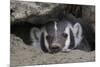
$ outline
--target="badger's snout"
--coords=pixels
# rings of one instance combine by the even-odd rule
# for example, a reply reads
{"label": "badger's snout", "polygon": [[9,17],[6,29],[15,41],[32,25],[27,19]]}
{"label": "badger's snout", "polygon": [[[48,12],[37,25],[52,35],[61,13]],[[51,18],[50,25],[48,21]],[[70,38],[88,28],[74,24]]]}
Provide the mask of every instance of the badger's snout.
{"label": "badger's snout", "polygon": [[58,43],[53,43],[50,47],[51,52],[59,52],[61,49],[61,45]]}

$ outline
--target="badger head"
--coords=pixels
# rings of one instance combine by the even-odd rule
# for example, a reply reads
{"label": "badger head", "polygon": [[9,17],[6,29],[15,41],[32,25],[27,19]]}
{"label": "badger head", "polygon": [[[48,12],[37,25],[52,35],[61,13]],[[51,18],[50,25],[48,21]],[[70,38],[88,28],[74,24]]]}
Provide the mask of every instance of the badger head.
{"label": "badger head", "polygon": [[57,21],[53,22],[46,24],[46,25],[42,30],[40,40],[40,44],[43,50],[47,52],[54,53],[61,51],[66,52],[68,52],[72,49],[78,46],[80,43],[82,39],[82,28],[80,24],[81,23],[76,22],[75,24],[71,24],[71,23],[67,21],[65,21],[55,22]]}

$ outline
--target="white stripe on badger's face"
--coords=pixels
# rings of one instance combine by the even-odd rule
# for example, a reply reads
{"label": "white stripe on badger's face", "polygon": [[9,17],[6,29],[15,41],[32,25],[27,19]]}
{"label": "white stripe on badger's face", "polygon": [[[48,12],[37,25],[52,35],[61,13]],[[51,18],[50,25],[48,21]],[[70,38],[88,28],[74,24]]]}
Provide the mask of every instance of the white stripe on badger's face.
{"label": "white stripe on badger's face", "polygon": [[45,33],[44,36],[45,46],[48,51],[50,52],[49,45],[47,41],[46,36],[48,36],[47,32],[45,31],[43,32]]}
{"label": "white stripe on badger's face", "polygon": [[63,49],[61,50],[65,52],[67,51],[69,51],[71,50],[67,48],[70,46],[71,39],[70,41],[70,31],[72,28],[72,27],[69,23],[68,25],[65,29],[64,34],[65,32],[68,36],[65,42],[65,45]]}
{"label": "white stripe on badger's face", "polygon": [[55,31],[57,31],[57,22],[55,20],[54,24],[55,22],[54,27]]}
{"label": "white stripe on badger's face", "polygon": [[[54,25],[55,35],[55,39],[57,35],[57,28],[58,30],[57,26],[57,22],[55,20]],[[57,40],[57,39],[56,38],[56,40]]]}

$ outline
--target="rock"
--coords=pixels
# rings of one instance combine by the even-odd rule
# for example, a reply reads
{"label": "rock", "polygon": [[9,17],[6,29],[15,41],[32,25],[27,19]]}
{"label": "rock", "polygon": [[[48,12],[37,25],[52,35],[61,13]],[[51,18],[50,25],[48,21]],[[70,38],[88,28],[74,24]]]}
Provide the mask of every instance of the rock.
{"label": "rock", "polygon": [[[26,23],[26,22],[34,24],[43,24],[47,23],[47,21],[51,20],[55,20],[56,22],[56,20],[64,18],[66,15],[67,14],[69,13],[74,15],[76,17],[81,18],[88,21],[92,23],[95,23],[95,6],[92,6],[78,5],[62,4],[56,3],[49,3],[37,2],[33,2],[27,1],[27,2],[25,1],[11,0],[11,8],[10,6],[11,14],[11,24],[22,23]],[[94,25],[93,26],[94,28]]]}
{"label": "rock", "polygon": [[[56,6],[60,6],[58,4],[44,3],[32,2],[28,2],[15,0],[11,0],[11,8],[10,6],[11,12],[11,16],[14,16],[15,20],[18,19],[26,18],[27,17],[31,15],[34,16],[39,16],[48,14],[49,12],[53,10],[53,8],[58,7]],[[33,18],[34,18],[34,17],[33,16]],[[30,19],[29,18],[29,20],[30,20]]]}
{"label": "rock", "polygon": [[75,16],[77,17],[78,15],[78,18],[81,12],[80,11],[81,6],[77,5],[64,4],[56,3],[50,3],[36,2],[28,2],[15,0],[11,0],[11,9],[10,7],[11,11],[11,22],[12,20],[11,24],[18,23],[28,22],[34,24],[43,24],[47,23],[47,21],[51,20],[55,20],[56,22],[56,20],[65,18],[65,17],[67,13],[71,13]]}

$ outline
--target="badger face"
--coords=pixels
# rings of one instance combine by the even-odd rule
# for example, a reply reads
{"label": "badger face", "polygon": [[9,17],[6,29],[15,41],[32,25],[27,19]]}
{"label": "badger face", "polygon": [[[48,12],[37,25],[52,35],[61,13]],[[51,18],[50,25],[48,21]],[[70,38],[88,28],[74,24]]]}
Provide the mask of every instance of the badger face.
{"label": "badger face", "polygon": [[82,29],[80,24],[79,23],[75,23],[73,26],[70,22],[66,21],[61,21],[63,22],[56,22],[48,23],[45,27],[42,33],[41,34],[41,40],[40,38],[41,42],[41,47],[43,47],[47,51],[51,53],[55,53],[60,51],[67,52],[72,49],[74,48],[81,42],[82,38]]}

